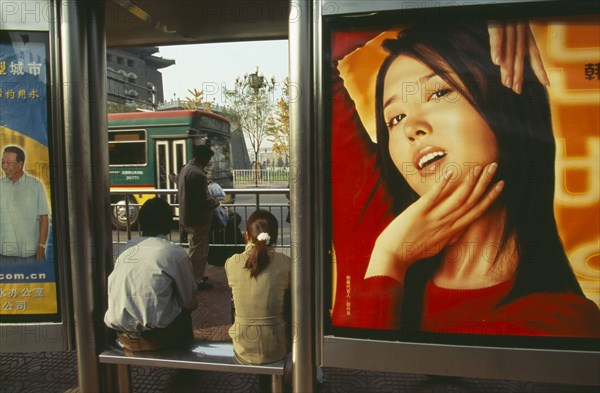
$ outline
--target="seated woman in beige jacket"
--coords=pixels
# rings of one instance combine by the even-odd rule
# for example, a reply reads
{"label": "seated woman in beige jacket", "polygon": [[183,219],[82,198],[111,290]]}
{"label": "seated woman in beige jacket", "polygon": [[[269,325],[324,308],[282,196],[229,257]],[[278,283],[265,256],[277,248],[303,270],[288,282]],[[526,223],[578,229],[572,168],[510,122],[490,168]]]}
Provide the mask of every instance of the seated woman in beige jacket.
{"label": "seated woman in beige jacket", "polygon": [[287,255],[274,251],[273,246],[276,242],[278,230],[278,221],[269,211],[257,210],[248,218],[245,232],[246,248],[243,253],[234,255],[225,262],[225,269],[229,284],[232,288],[235,311],[235,321],[229,330],[234,346],[235,355],[242,362],[257,364],[268,363],[284,359],[289,351],[288,335],[286,321],[284,315],[288,307],[285,294],[290,285],[291,260]]}

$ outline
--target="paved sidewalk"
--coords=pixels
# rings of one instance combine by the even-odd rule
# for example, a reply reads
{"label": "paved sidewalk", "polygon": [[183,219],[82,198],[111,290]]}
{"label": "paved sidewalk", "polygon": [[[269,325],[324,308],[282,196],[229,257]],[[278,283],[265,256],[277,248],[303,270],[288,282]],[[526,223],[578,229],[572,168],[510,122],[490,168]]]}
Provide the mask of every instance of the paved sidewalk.
{"label": "paved sidewalk", "polygon": [[[325,382],[318,388],[318,392],[351,393],[433,392],[446,393],[504,392],[569,393],[594,393],[598,390],[592,387],[540,384],[524,382],[457,378],[434,378],[421,375],[384,373],[344,369],[324,368]],[[23,354],[6,353],[0,355],[0,392],[13,393],[79,393],[77,381],[76,357],[74,352],[42,352]],[[134,393],[178,393],[195,392],[218,393],[259,393],[258,380],[255,376],[243,374],[179,370],[144,367],[132,367],[132,384]]]}

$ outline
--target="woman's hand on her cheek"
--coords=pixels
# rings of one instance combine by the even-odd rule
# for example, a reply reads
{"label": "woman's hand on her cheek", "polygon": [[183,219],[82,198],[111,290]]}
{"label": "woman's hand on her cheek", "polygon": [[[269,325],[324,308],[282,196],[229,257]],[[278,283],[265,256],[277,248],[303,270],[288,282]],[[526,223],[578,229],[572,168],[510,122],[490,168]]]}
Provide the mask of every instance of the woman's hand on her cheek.
{"label": "woman's hand on her cheek", "polygon": [[528,22],[522,21],[488,21],[488,29],[490,37],[490,45],[492,61],[500,67],[502,83],[507,87],[520,94],[522,90],[523,74],[523,66],[525,57],[529,57],[530,64],[536,76],[541,83],[546,86],[550,85],[536,42]]}
{"label": "woman's hand on her cheek", "polygon": [[493,163],[483,168],[475,167],[466,179],[455,181],[452,172],[446,172],[432,188],[391,222],[376,240],[365,278],[382,275],[389,276],[403,284],[406,270],[416,261],[438,254],[452,239],[485,212],[500,194],[504,185],[503,180],[488,188],[496,171],[497,164]]}

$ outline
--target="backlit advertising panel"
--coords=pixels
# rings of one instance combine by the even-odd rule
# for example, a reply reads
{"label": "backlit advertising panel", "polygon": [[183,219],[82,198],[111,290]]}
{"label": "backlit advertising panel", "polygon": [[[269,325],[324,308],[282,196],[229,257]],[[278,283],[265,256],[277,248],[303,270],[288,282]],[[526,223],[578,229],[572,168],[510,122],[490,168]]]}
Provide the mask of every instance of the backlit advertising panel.
{"label": "backlit advertising panel", "polygon": [[2,157],[2,172],[0,176],[0,322],[56,321],[59,316],[55,254],[54,250],[51,167],[52,163],[49,135],[49,56],[48,32],[4,31],[0,37],[0,153]]}
{"label": "backlit advertising panel", "polygon": [[497,19],[470,10],[431,10],[337,19],[325,26],[324,92],[329,168],[332,255],[326,294],[331,300],[327,312],[326,334],[344,337],[459,344],[564,349],[598,350],[600,323],[600,15],[523,14]]}

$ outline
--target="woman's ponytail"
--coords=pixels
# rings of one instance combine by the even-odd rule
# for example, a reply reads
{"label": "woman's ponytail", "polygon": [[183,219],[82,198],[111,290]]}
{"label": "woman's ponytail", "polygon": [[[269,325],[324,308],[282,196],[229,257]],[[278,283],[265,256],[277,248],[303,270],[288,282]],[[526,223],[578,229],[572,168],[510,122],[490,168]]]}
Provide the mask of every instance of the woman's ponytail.
{"label": "woman's ponytail", "polygon": [[246,226],[246,232],[247,242],[253,243],[253,247],[250,249],[248,259],[244,267],[249,270],[251,277],[256,278],[260,272],[264,270],[268,265],[270,261],[269,255],[270,249],[277,239],[278,225],[276,218],[268,211],[264,210],[257,210],[249,217]]}

